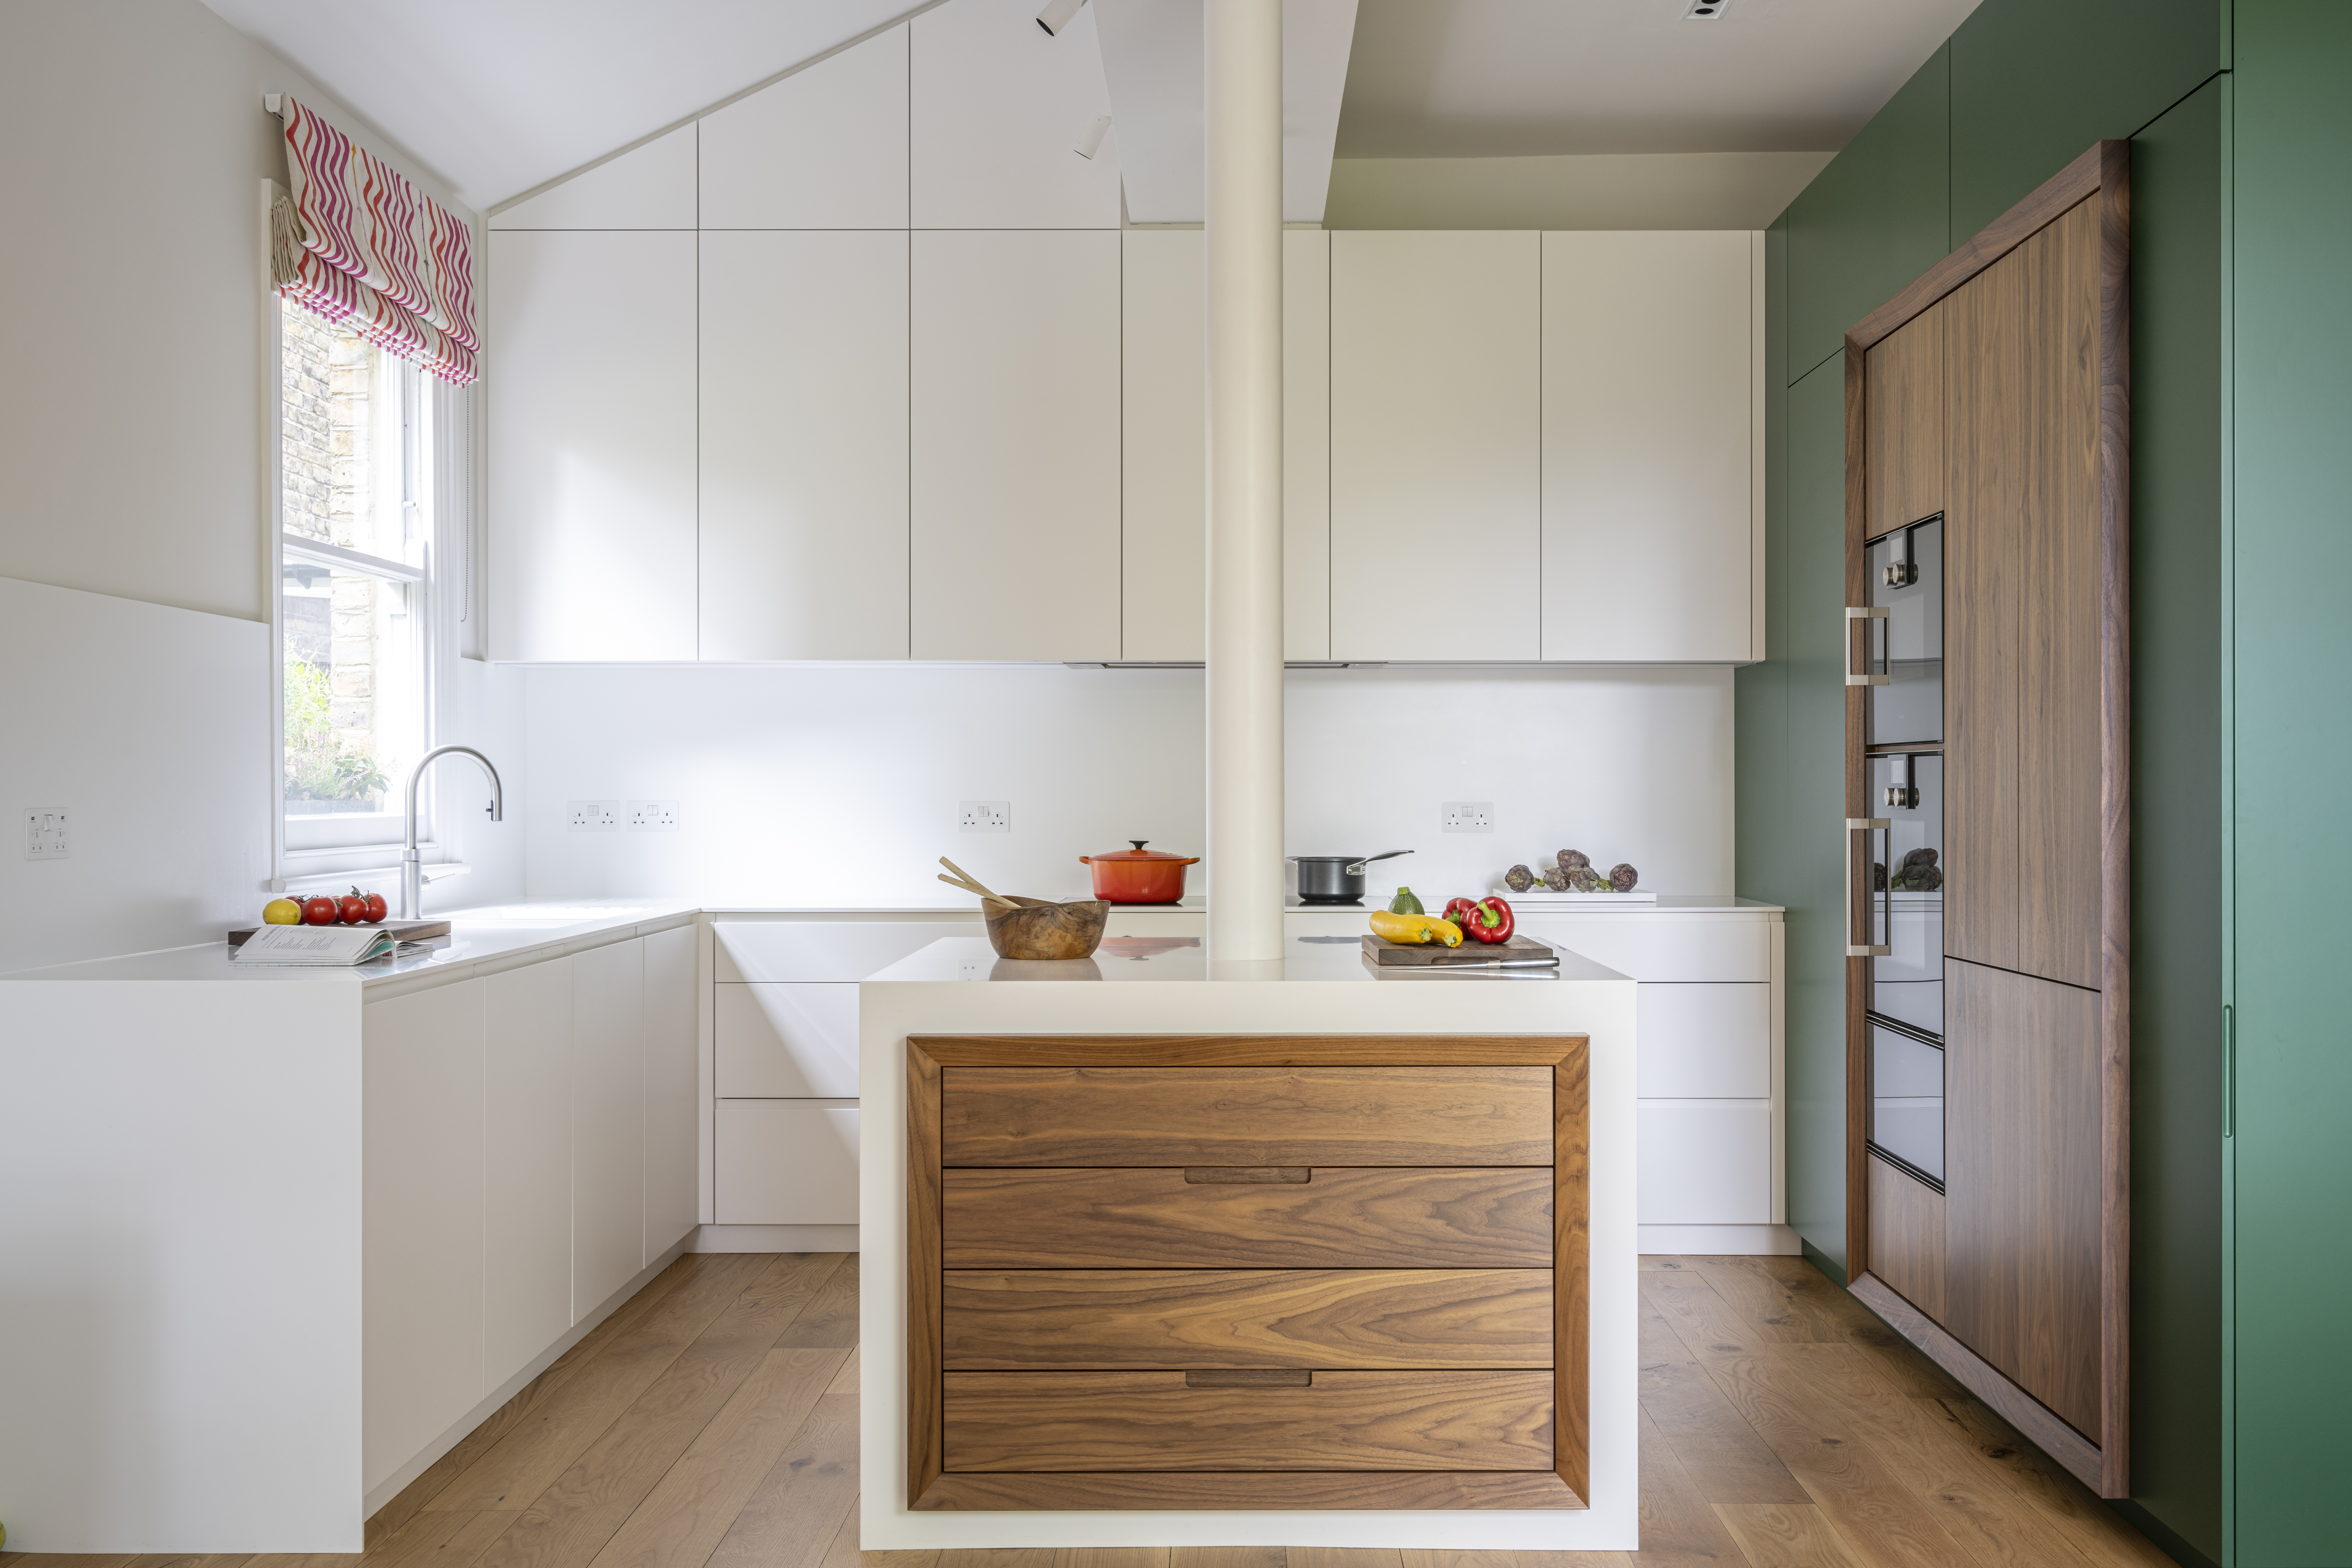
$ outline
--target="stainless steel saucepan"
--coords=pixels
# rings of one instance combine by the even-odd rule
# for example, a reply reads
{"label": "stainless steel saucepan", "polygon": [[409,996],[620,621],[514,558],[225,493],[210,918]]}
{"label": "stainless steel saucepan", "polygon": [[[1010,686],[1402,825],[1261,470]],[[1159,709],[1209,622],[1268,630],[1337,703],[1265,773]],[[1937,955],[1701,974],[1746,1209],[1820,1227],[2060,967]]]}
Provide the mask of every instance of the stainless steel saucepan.
{"label": "stainless steel saucepan", "polygon": [[1360,903],[1366,890],[1366,867],[1371,863],[1412,853],[1410,849],[1363,857],[1332,856],[1294,856],[1286,858],[1297,865],[1298,901],[1306,905],[1349,905]]}

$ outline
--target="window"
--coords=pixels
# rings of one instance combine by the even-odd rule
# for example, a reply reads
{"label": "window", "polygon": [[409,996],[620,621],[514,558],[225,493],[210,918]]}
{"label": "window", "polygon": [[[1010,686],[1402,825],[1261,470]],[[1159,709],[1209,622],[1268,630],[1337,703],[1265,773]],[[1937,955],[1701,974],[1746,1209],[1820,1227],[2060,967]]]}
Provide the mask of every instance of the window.
{"label": "window", "polygon": [[280,515],[278,558],[283,710],[281,774],[285,848],[290,852],[388,844],[402,837],[402,785],[426,744],[430,591],[423,431],[427,405],[417,368],[289,300],[279,300]]}

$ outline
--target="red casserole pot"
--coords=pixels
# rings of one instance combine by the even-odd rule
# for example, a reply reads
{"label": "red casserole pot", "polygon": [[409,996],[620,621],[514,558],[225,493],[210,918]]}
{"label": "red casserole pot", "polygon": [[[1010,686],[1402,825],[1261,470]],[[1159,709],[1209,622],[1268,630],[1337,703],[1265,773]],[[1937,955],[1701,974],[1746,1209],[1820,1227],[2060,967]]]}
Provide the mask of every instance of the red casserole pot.
{"label": "red casserole pot", "polygon": [[1148,850],[1143,840],[1131,840],[1134,848],[1098,856],[1081,856],[1080,862],[1090,866],[1095,897],[1114,904],[1165,904],[1177,902],[1182,896],[1186,868],[1199,859]]}

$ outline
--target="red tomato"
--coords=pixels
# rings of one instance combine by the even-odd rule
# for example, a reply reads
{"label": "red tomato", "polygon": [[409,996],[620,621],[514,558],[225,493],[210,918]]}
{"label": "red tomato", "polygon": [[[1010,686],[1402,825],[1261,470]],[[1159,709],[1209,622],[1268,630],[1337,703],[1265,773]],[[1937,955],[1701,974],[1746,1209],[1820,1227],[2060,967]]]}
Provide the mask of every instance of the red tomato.
{"label": "red tomato", "polygon": [[388,904],[381,893],[371,891],[362,895],[365,902],[365,920],[369,922],[379,922],[384,920],[388,912]]}
{"label": "red tomato", "polygon": [[366,903],[364,898],[355,892],[336,900],[339,921],[345,924],[361,923],[366,919]]}
{"label": "red tomato", "polygon": [[304,923],[321,926],[337,923],[340,917],[340,909],[335,900],[322,894],[313,896],[304,900],[302,907]]}

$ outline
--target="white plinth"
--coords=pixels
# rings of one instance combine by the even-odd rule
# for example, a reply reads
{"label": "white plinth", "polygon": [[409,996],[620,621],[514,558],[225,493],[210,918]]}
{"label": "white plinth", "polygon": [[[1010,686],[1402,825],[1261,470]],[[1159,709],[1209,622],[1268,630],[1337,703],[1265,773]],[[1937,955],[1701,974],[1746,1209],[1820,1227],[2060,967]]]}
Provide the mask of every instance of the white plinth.
{"label": "white plinth", "polygon": [[[1004,963],[979,938],[942,940],[860,984],[863,1120],[861,1144],[862,1548],[876,1550],[1299,1544],[1438,1550],[1631,1550],[1638,1544],[1637,1264],[1635,1195],[1635,982],[1570,954],[1556,975],[1374,973],[1352,945],[1291,937],[1280,963],[1211,964],[1200,946],[1108,942],[1094,960],[1057,964]],[[912,1511],[907,1508],[906,1128],[904,1042],[909,1034],[1585,1034],[1590,1036],[1591,1497],[1587,1510],[1551,1511]]]}

